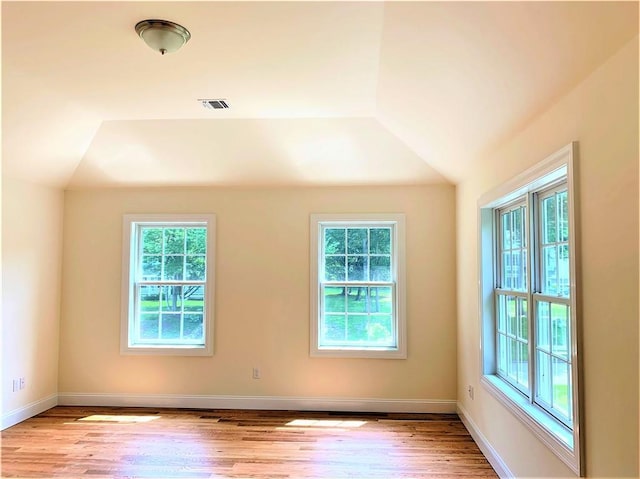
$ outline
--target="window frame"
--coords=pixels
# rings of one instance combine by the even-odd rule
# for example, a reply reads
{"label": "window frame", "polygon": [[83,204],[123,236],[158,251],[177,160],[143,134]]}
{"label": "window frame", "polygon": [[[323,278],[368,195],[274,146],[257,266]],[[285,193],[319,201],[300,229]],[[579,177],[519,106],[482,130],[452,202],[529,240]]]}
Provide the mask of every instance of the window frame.
{"label": "window frame", "polygon": [[[407,359],[406,321],[405,264],[405,215],[400,213],[370,214],[310,214],[310,357]],[[323,282],[320,276],[323,259],[323,227],[334,226],[342,228],[355,227],[383,227],[392,226],[392,279],[383,285],[394,284],[396,304],[393,312],[396,337],[396,347],[367,347],[323,346],[319,345],[322,313],[322,297],[321,293]],[[367,284],[374,283],[368,280]]]}
{"label": "window frame", "polygon": [[[523,173],[481,196],[478,201],[478,235],[479,315],[481,331],[480,363],[481,383],[490,394],[498,400],[525,425],[577,475],[584,474],[584,437],[581,433],[582,427],[580,375],[581,371],[580,357],[579,290],[577,282],[579,266],[579,244],[577,230],[578,213],[576,175],[577,154],[578,142],[572,142]],[[569,263],[569,297],[559,296],[552,299],[570,303],[570,378],[572,385],[571,420],[569,424],[536,403],[537,388],[535,368],[537,299],[547,296],[539,292],[541,265],[538,251],[542,249],[540,235],[539,196],[547,194],[565,181],[568,199]],[[528,295],[529,360],[528,391],[517,388],[497,375],[497,294],[499,274],[497,222],[498,211],[518,201],[525,201],[527,209],[529,238],[527,267]]]}
{"label": "window frame", "polygon": [[[124,355],[158,355],[181,356],[212,356],[214,336],[213,330],[215,303],[215,284],[216,216],[212,214],[124,214],[123,218],[121,316],[120,353]],[[139,254],[138,227],[143,226],[187,226],[196,224],[204,224],[207,229],[206,276],[204,283],[204,297],[203,330],[204,344],[193,344],[176,342],[175,344],[154,344],[146,342],[137,342],[135,334],[136,282],[137,261]]]}

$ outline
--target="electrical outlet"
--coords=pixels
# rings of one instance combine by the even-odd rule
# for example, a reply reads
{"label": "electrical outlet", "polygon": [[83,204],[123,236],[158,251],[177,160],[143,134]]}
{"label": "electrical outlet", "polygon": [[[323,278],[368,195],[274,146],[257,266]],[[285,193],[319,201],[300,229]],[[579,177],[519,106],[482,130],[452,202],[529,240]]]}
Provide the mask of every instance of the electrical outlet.
{"label": "electrical outlet", "polygon": [[19,378],[19,389],[22,390],[25,388],[26,382],[24,377],[20,377],[22,378]]}
{"label": "electrical outlet", "polygon": [[255,379],[260,379],[261,376],[260,369],[256,367],[255,366],[252,370],[252,378]]}
{"label": "electrical outlet", "polygon": [[474,398],[474,390],[473,386],[469,385],[468,386],[468,393],[469,397],[473,400]]}

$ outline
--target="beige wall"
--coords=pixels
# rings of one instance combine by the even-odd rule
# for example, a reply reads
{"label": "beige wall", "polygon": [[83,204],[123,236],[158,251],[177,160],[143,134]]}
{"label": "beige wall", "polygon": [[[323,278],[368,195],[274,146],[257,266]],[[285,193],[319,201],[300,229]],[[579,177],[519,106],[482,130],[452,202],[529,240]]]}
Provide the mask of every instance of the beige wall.
{"label": "beige wall", "polygon": [[[477,200],[480,195],[526,169],[573,140],[579,141],[578,176],[580,220],[579,232],[582,248],[579,261],[583,273],[579,276],[582,334],[583,382],[586,449],[586,470],[589,477],[638,477],[638,157],[638,41],[637,37],[552,107],[504,145],[484,157],[457,190],[458,232],[458,399],[512,472],[519,477],[553,477],[572,476],[570,471],[480,385],[477,253]],[[468,384],[475,385],[475,400],[469,399],[465,391]]]}
{"label": "beige wall", "polygon": [[[60,346],[60,393],[126,393],[149,394],[408,399],[453,400],[456,396],[455,248],[455,187],[448,185],[414,187],[298,188],[217,188],[66,191],[65,199],[63,301]],[[329,359],[309,358],[309,214],[336,212],[406,212],[407,274],[408,360]],[[213,357],[163,357],[127,356],[119,355],[122,214],[151,212],[214,212],[217,216],[215,352]],[[252,366],[261,367],[262,380],[251,379]]]}
{"label": "beige wall", "polygon": [[[63,195],[62,191],[13,180],[5,177],[2,184],[2,398],[3,424],[9,416],[17,416],[19,411],[57,395],[58,361],[58,339],[60,308],[60,283],[61,271]],[[12,379],[25,378],[25,389],[16,392],[12,391]]]}

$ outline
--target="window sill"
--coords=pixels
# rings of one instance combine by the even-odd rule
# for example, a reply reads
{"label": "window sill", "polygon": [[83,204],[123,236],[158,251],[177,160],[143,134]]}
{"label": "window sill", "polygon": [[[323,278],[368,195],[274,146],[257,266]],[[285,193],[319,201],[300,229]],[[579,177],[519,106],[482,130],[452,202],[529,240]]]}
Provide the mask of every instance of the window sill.
{"label": "window sill", "polygon": [[143,346],[134,346],[124,347],[121,351],[121,355],[145,355],[168,356],[212,356],[213,352],[211,349],[204,346],[190,346],[186,345],[168,346],[153,346],[145,345]]}
{"label": "window sill", "polygon": [[580,475],[580,459],[576,452],[573,433],[530,402],[496,375],[483,375],[480,381],[491,395],[499,401],[526,426],[560,459],[576,474]]}
{"label": "window sill", "polygon": [[342,358],[384,359],[406,359],[407,357],[406,351],[398,349],[360,349],[338,348],[313,348],[310,354],[311,357]]}

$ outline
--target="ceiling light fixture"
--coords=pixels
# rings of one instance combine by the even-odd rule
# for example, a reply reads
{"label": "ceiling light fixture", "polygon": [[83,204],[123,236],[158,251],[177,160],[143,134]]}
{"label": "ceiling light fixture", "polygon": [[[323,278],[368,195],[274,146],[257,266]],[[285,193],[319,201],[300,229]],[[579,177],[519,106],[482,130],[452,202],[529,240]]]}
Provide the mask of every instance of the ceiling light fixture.
{"label": "ceiling light fixture", "polygon": [[135,25],[135,30],[148,46],[162,54],[175,52],[188,42],[191,37],[190,33],[185,27],[169,21],[154,19],[150,19],[141,21]]}

